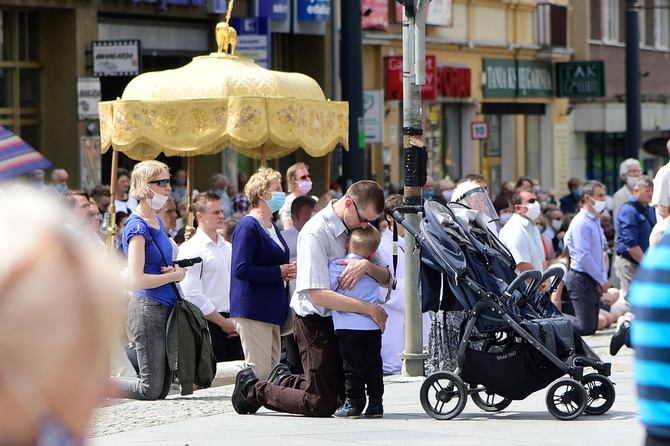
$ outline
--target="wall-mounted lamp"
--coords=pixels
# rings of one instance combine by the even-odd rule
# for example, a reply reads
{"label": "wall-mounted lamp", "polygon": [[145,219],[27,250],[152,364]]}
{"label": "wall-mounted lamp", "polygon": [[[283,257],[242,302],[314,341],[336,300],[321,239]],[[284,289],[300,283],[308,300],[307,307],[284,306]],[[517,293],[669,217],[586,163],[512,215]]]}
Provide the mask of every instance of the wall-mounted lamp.
{"label": "wall-mounted lamp", "polygon": [[368,8],[363,12],[363,16],[366,17],[368,17],[373,13],[373,9],[372,8]]}
{"label": "wall-mounted lamp", "polygon": [[565,111],[561,116],[569,116],[572,112],[574,109],[574,104],[568,104]]}

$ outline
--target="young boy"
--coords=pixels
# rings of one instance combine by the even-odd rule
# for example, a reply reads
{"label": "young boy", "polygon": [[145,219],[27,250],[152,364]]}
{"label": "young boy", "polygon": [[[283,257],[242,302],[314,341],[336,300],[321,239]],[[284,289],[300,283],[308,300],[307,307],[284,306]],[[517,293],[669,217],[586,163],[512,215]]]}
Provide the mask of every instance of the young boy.
{"label": "young boy", "polygon": [[[369,401],[365,417],[379,418],[383,417],[382,397],[383,393],[383,379],[381,349],[381,330],[369,316],[356,313],[333,311],[333,322],[339,345],[345,376],[346,401],[335,413],[335,417],[358,418],[363,411],[366,401],[365,394],[366,384]],[[352,289],[342,289],[339,285],[339,279],[346,266],[344,261],[354,259],[359,260],[372,258],[380,244],[380,234],[374,226],[370,225],[352,230],[347,245],[348,255],[343,259],[332,261],[329,265],[331,289],[347,296],[373,303],[378,303],[379,285],[372,277],[364,275]]]}

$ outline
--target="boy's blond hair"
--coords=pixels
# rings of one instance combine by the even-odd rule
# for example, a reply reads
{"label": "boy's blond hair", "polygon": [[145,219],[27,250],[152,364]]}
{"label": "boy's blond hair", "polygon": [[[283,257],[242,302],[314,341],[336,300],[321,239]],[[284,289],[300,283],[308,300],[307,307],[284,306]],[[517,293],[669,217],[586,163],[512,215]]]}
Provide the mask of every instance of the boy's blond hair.
{"label": "boy's blond hair", "polygon": [[367,258],[377,250],[380,244],[381,236],[378,230],[373,225],[367,225],[367,228],[357,228],[352,230],[349,239],[349,252],[362,256]]}

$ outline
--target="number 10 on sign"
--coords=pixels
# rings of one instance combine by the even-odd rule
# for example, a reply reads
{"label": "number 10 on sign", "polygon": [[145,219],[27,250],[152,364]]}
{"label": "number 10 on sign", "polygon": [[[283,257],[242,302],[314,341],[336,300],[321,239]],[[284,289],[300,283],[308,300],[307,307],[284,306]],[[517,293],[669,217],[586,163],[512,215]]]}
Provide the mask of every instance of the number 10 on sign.
{"label": "number 10 on sign", "polygon": [[489,139],[489,127],[487,122],[471,122],[471,139],[476,140],[485,140]]}

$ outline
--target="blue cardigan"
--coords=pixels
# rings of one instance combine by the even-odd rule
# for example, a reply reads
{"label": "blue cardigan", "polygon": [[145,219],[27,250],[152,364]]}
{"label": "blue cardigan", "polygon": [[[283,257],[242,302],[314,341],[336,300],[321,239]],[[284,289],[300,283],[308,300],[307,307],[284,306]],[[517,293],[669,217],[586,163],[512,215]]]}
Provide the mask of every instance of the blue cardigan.
{"label": "blue cardigan", "polygon": [[232,243],[232,269],[230,289],[230,311],[231,317],[240,317],[278,325],[285,323],[288,306],[288,301],[286,289],[281,277],[280,265],[289,263],[290,251],[279,230],[273,223],[276,232],[285,250],[280,248],[257,219],[251,216],[245,216],[238,224],[233,234]]}

